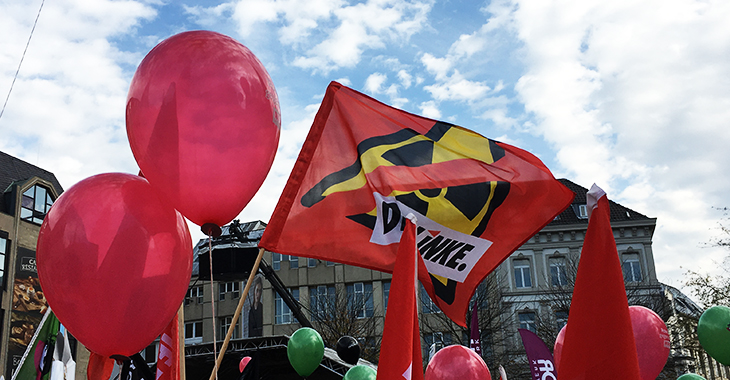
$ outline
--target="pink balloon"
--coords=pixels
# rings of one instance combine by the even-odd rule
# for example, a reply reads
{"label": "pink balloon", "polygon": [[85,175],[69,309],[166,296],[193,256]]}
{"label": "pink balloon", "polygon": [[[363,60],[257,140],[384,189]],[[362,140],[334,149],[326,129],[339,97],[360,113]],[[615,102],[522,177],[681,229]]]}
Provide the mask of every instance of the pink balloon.
{"label": "pink balloon", "polygon": [[59,197],[45,218],[40,230],[37,247],[37,266],[42,289],[49,304],[62,324],[89,350],[105,357],[116,355],[129,356],[142,350],[159,336],[175,316],[188,288],[192,267],[192,241],[184,218],[168,204],[163,202],[145,179],[129,174],[109,173],[94,176],[78,182]]}
{"label": "pink balloon", "polygon": [[246,356],[244,357],[243,357],[239,363],[239,371],[242,373],[244,370],[247,364],[250,362],[251,358],[252,357]]}
{"label": "pink balloon", "polygon": [[632,324],[642,380],[653,380],[660,374],[665,365],[669,355],[670,349],[670,340],[668,331],[666,325],[658,315],[652,310],[642,306],[630,306],[629,309]]}
{"label": "pink balloon", "polygon": [[[669,355],[670,349],[670,339],[666,325],[658,315],[652,310],[642,306],[630,306],[629,309],[632,325],[640,370],[641,380],[652,380],[656,378],[662,370],[665,365]],[[564,339],[566,325],[561,330],[555,342],[553,355],[556,368],[559,366],[561,353]]]}
{"label": "pink balloon", "polygon": [[425,380],[491,380],[491,375],[486,365],[480,356],[465,346],[457,345],[451,345],[440,350],[436,353],[428,364],[425,374]]}
{"label": "pink balloon", "polygon": [[248,203],[262,184],[272,164],[278,144],[281,120],[278,99],[273,83],[264,67],[251,51],[230,37],[210,31],[193,31],[177,34],[163,41],[149,52],[137,69],[131,83],[127,100],[126,125],[131,149],[141,170],[150,183],[186,217],[198,225],[211,223],[221,226],[234,219]]}

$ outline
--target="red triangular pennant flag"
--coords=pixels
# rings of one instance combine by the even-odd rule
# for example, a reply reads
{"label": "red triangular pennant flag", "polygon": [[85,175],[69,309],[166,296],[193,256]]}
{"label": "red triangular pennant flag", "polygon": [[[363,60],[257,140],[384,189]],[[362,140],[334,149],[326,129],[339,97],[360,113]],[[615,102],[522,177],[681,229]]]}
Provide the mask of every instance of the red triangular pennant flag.
{"label": "red triangular pennant flag", "polygon": [[609,202],[603,190],[594,185],[588,193],[589,223],[581,253],[558,371],[558,379],[563,380],[640,380],[639,367],[622,271],[610,222]]}
{"label": "red triangular pennant flag", "polygon": [[377,373],[377,380],[423,380],[423,373],[419,323],[418,319],[416,291],[417,287],[416,263],[419,259],[416,254],[415,237],[415,225],[408,219],[399,246],[390,288],[389,301],[391,307],[387,308]]}

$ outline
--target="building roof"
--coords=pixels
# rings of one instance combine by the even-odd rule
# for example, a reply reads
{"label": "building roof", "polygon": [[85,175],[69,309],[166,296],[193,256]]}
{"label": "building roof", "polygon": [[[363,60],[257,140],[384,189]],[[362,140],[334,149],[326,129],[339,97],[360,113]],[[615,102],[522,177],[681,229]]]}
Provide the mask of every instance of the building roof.
{"label": "building roof", "polygon": [[[584,224],[588,224],[588,218],[580,218],[580,205],[586,205],[586,199],[587,189],[567,179],[558,179],[562,184],[575,193],[575,196],[571,205],[567,208],[548,225]],[[652,219],[649,217],[612,201],[609,196],[610,212],[611,222],[638,220],[643,220],[648,221]]]}
{"label": "building roof", "polygon": [[55,189],[56,193],[60,195],[64,190],[53,173],[0,151],[0,188],[4,193],[13,183],[24,182],[34,177],[38,177],[51,183]]}

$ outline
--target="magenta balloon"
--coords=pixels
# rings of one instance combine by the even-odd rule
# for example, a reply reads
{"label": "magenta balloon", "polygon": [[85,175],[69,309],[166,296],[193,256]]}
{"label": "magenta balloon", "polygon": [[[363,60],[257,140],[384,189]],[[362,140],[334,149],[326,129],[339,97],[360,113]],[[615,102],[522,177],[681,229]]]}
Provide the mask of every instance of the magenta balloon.
{"label": "magenta balloon", "polygon": [[243,372],[248,363],[250,362],[251,358],[252,357],[246,356],[242,358],[239,363],[239,371],[242,372]]}
{"label": "magenta balloon", "polygon": [[193,31],[177,34],[163,41],[149,52],[140,64],[131,82],[127,100],[126,123],[129,142],[136,161],[149,182],[186,217],[198,225],[211,223],[221,226],[235,218],[255,194],[268,174],[276,152],[280,131],[280,112],[278,99],[273,83],[264,67],[250,50],[230,37],[210,31]]}
{"label": "magenta balloon", "polygon": [[[653,380],[659,375],[664,367],[668,358],[670,350],[670,339],[666,325],[658,315],[652,310],[642,306],[630,306],[629,309],[634,337],[640,369],[640,375],[642,380]],[[556,367],[560,366],[560,359],[564,338],[566,325],[561,330],[555,342],[553,355]]]}
{"label": "magenta balloon", "polygon": [[459,345],[451,345],[440,350],[436,353],[428,364],[425,374],[425,380],[491,380],[490,372],[481,357],[467,347]]}
{"label": "magenta balloon", "polygon": [[192,268],[192,242],[185,219],[168,204],[163,202],[145,179],[129,174],[109,173],[94,176],[78,182],[59,197],[45,218],[40,230],[37,247],[37,262],[40,284],[49,304],[62,324],[89,350],[105,357],[116,355],[130,356],[142,350],[157,338],[175,316],[187,292]]}
{"label": "magenta balloon", "polygon": [[670,340],[668,331],[666,325],[658,315],[652,310],[642,306],[630,306],[629,309],[638,357],[641,377],[642,380],[653,380],[660,374],[665,365],[669,355],[670,349]]}

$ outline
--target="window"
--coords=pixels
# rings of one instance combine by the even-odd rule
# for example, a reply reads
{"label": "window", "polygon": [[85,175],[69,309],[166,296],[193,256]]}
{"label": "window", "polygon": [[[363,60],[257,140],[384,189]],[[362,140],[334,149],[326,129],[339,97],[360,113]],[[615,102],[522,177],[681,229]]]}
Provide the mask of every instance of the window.
{"label": "window", "polygon": [[315,287],[310,288],[310,310],[312,314],[312,319],[317,320],[324,320],[329,318],[331,314],[335,312],[335,287],[333,286],[320,285]]}
{"label": "window", "polygon": [[451,344],[451,333],[433,332],[435,333],[425,334],[423,335],[424,343],[423,349],[424,353],[423,354],[425,358],[429,358],[441,349]]}
{"label": "window", "polygon": [[289,259],[290,269],[294,269],[298,268],[298,257],[296,256],[290,256]]}
{"label": "window", "polygon": [[638,253],[631,252],[622,254],[622,265],[623,273],[625,281],[630,282],[638,282],[642,281],[642,275]]}
{"label": "window", "polygon": [[[489,308],[489,291],[486,282],[481,282],[478,286],[472,299],[476,304],[478,308],[483,310]],[[473,308],[473,303],[472,306]]]}
{"label": "window", "polygon": [[203,287],[201,286],[196,286],[189,289],[187,295],[185,299],[185,303],[186,305],[191,303],[195,301],[199,304],[203,304]]}
{"label": "window", "polygon": [[145,361],[145,363],[149,366],[150,366],[156,363],[158,355],[157,350],[157,342],[153,342],[153,343],[146,347],[140,354]]}
{"label": "window", "polygon": [[280,270],[281,267],[282,255],[274,252],[273,254],[272,252],[272,268],[275,270]]}
{"label": "window", "polygon": [[420,295],[421,309],[423,313],[437,313],[442,312],[437,306],[432,300],[428,294],[423,286],[421,284],[420,289]]}
{"label": "window", "polygon": [[326,261],[326,266],[334,266],[335,264],[334,262],[330,261]]}
{"label": "window", "polygon": [[[290,308],[286,304],[283,298],[276,291],[274,296],[275,306],[275,324],[288,324],[295,323],[296,321]],[[297,301],[299,301],[299,288],[291,288],[290,291],[293,297]]]}
{"label": "window", "polygon": [[390,282],[384,282],[383,285],[383,294],[384,304],[384,308],[387,309],[388,302],[389,296]]}
{"label": "window", "polygon": [[526,329],[536,333],[536,316],[534,312],[522,312],[518,314],[519,324],[521,329]]}
{"label": "window", "polygon": [[556,323],[557,325],[558,331],[564,327],[567,323],[568,319],[568,312],[563,310],[559,310],[555,312]]}
{"label": "window", "polygon": [[[219,319],[220,331],[219,339],[224,340],[227,334],[231,324],[233,318],[229,316],[230,317],[223,317]],[[237,322],[232,335],[231,338],[234,339],[238,338],[240,335],[238,322]]]}
{"label": "window", "polygon": [[53,199],[49,191],[44,187],[36,185],[27,190],[22,194],[21,205],[21,219],[30,222],[37,224],[41,224],[43,220],[53,203]]}
{"label": "window", "polygon": [[203,329],[203,325],[202,321],[193,321],[185,323],[185,344],[193,344],[202,343]]}
{"label": "window", "polygon": [[532,287],[531,280],[531,275],[530,264],[529,260],[525,259],[518,259],[513,261],[514,272],[515,280],[515,284],[516,288],[528,288]]}
{"label": "window", "polygon": [[358,318],[373,317],[373,308],[372,285],[371,283],[365,283],[360,282],[348,285],[347,284],[348,309],[353,312],[356,317]]}
{"label": "window", "polygon": [[225,300],[226,293],[232,293],[232,298],[234,299],[238,298],[240,294],[239,292],[240,286],[240,282],[227,282],[223,283],[219,283],[219,300],[221,301]]}
{"label": "window", "polygon": [[562,257],[552,257],[548,259],[549,263],[550,273],[550,277],[551,285],[558,287],[565,286],[568,284],[567,279],[566,258]]}
{"label": "window", "polygon": [[579,210],[578,215],[579,218],[582,219],[588,219],[588,214],[587,205],[579,205],[578,210]]}
{"label": "window", "polygon": [[9,243],[7,239],[3,237],[0,237],[0,289],[3,289],[5,286],[5,268],[6,256],[8,252]]}
{"label": "window", "polygon": [[309,258],[308,261],[308,267],[312,268],[317,266],[317,260],[315,259]]}

